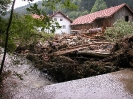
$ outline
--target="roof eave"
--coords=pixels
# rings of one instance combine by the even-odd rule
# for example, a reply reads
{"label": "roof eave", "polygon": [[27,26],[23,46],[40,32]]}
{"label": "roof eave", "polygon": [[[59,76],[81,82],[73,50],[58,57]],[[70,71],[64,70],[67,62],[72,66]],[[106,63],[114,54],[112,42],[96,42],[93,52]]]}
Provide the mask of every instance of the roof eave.
{"label": "roof eave", "polygon": [[61,14],[72,23],[73,21],[60,11],[57,12],[50,16],[50,17],[54,17],[56,14],[60,13]]}

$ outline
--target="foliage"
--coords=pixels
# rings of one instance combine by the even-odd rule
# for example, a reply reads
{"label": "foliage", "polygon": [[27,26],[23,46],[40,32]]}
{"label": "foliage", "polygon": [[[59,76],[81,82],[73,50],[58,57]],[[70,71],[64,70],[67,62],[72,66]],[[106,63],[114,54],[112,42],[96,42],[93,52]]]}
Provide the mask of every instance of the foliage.
{"label": "foliage", "polygon": [[113,24],[113,27],[108,27],[105,32],[105,37],[108,39],[106,40],[113,41],[114,42],[127,35],[133,34],[133,22],[127,22],[121,19],[117,21]]}
{"label": "foliage", "polygon": [[0,18],[0,39],[3,33],[4,35],[5,29],[6,31],[7,20],[6,20],[1,17]]}
{"label": "foliage", "polygon": [[[53,37],[55,29],[60,28],[59,24],[58,23],[53,21],[46,13],[45,10],[43,11],[39,8],[37,4],[36,3],[32,6],[29,7],[31,8],[27,8],[28,11],[34,14],[37,14],[40,18],[38,19],[34,18],[30,15],[24,15],[19,16],[18,14],[14,14],[11,26],[9,33],[9,40],[7,49],[9,49],[6,51],[10,51],[12,52],[17,46],[21,45],[21,46],[30,44],[35,42],[41,39],[41,40],[50,39],[52,37]],[[76,6],[75,7],[72,3],[71,5],[71,0],[51,0],[43,2],[42,5],[43,6],[49,7],[49,9],[54,10],[54,6],[56,6],[59,2],[61,7],[65,7],[74,9]],[[3,46],[5,44],[4,40],[5,41],[6,36],[4,31],[6,30],[6,26],[7,24],[5,19],[0,18],[1,22],[0,21],[0,25],[2,28],[0,30],[0,40],[1,40],[0,44]],[[39,33],[38,28],[42,28],[41,29]],[[49,31],[50,34],[44,32]],[[27,0],[30,1],[32,0]]]}
{"label": "foliage", "polygon": [[11,2],[11,0],[0,0],[0,15],[4,15],[6,11],[10,5],[9,5]]}
{"label": "foliage", "polygon": [[119,5],[120,4],[124,3],[128,4],[133,10],[133,0],[104,0],[106,3],[108,7],[115,6]]}
{"label": "foliage", "polygon": [[[54,25],[52,23],[52,25],[49,23],[45,23],[40,19],[35,19],[31,17],[33,16],[29,15],[22,16],[16,15],[14,15],[13,21],[11,26],[10,35],[11,39],[13,39],[18,43],[16,44],[23,45],[27,45],[32,43],[35,42],[41,38],[42,38],[46,35],[42,35],[46,33],[43,31],[41,33],[37,30],[36,30],[35,26],[37,27],[50,28],[50,27]],[[51,32],[53,30],[52,28]]]}
{"label": "foliage", "polygon": [[[60,5],[60,3],[57,3],[56,6],[55,4],[53,8],[54,8],[54,11],[60,11],[66,14],[66,16],[67,14],[69,18],[74,19],[82,15],[85,15],[81,13],[88,12],[84,14],[86,14],[90,13],[92,8],[94,5],[96,0],[70,0],[72,4],[74,4],[78,6],[79,7],[75,7],[78,9],[69,9],[69,7],[65,8]],[[132,3],[133,5],[133,0],[103,0],[106,2],[107,8],[114,6],[116,6],[120,4],[125,3],[129,5],[129,8],[130,6],[133,10],[133,6]],[[53,12],[53,10],[51,10],[51,7],[43,6],[42,5],[42,1],[41,1],[37,2],[37,4],[39,9],[40,7],[41,11],[45,11],[47,14],[51,15]],[[30,13],[24,10],[30,6],[28,4],[27,6],[16,8],[15,11],[16,12],[22,15],[25,13],[25,14],[29,14]],[[103,3],[103,5],[99,4],[101,5],[100,8],[105,8]],[[51,0],[49,0],[50,3]],[[45,4],[46,6],[46,1]],[[50,4],[52,4],[51,2]]]}
{"label": "foliage", "polygon": [[[14,52],[14,51],[16,48],[17,47],[13,40],[12,41],[9,37],[7,48],[7,52],[12,52],[10,53]],[[0,45],[4,48],[5,42],[3,40]]]}
{"label": "foliage", "polygon": [[[12,22],[11,27],[9,33],[10,36],[9,37],[7,51],[9,52],[13,52],[16,48],[18,46],[22,46],[30,44],[35,42],[39,40],[43,40],[44,42],[44,40],[52,38],[54,34],[52,32],[54,28],[57,28],[53,26],[55,24],[51,23],[46,23],[48,24],[44,23],[41,19],[35,19],[30,15],[19,16],[18,14],[15,14],[14,13]],[[0,45],[4,47],[5,41],[5,36],[6,38],[5,32],[4,32],[6,28],[5,29],[6,25],[6,20],[5,20],[1,18],[1,22],[2,21],[2,19],[5,24],[3,24],[3,28],[1,28],[0,33],[1,37],[0,35],[0,41],[1,39]],[[39,27],[47,28],[47,29],[51,28],[51,32],[49,34],[44,32],[43,28],[41,32],[39,32],[35,27],[36,25],[37,29]],[[2,26],[2,24],[0,21],[0,25]],[[57,22],[55,25],[57,24],[58,26]]]}
{"label": "foliage", "polygon": [[91,13],[101,10],[105,9],[106,7],[107,9],[106,2],[103,1],[105,0],[96,0],[94,5],[91,10]]}
{"label": "foliage", "polygon": [[68,13],[68,16],[72,18],[70,19],[74,19],[76,17],[81,16],[81,12],[76,11],[72,11]]}
{"label": "foliage", "polygon": [[71,2],[74,0],[43,0],[42,5],[43,6],[49,7],[50,9],[57,10],[60,8],[66,8],[71,10],[76,9],[77,9],[77,6]]}
{"label": "foliage", "polygon": [[11,8],[11,12],[9,20],[6,31],[5,36],[6,34],[5,39],[4,52],[1,64],[0,73],[1,77],[2,75],[2,73],[3,69],[6,56],[8,44],[9,34],[10,27],[12,22],[12,18],[14,9],[15,1],[17,0],[14,0]]}
{"label": "foliage", "polygon": [[80,8],[84,7],[84,9],[88,11],[89,12],[90,12],[96,0],[81,0],[81,3]]}

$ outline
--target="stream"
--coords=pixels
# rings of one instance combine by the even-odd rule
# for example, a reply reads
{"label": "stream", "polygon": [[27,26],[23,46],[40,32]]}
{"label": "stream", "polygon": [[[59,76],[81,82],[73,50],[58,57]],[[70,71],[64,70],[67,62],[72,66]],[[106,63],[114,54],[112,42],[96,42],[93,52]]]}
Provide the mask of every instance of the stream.
{"label": "stream", "polygon": [[[37,90],[41,90],[42,87],[55,83],[56,82],[53,82],[51,77],[48,75],[44,73],[39,71],[38,69],[34,67],[34,65],[23,56],[17,55],[7,54],[4,66],[4,71],[6,71],[5,75],[8,76],[3,80],[3,84],[0,89],[0,99],[37,99],[37,97],[41,95],[43,91],[39,91]],[[0,58],[0,62],[2,59],[3,53],[2,55],[1,53]],[[2,54],[2,51],[1,52]]]}

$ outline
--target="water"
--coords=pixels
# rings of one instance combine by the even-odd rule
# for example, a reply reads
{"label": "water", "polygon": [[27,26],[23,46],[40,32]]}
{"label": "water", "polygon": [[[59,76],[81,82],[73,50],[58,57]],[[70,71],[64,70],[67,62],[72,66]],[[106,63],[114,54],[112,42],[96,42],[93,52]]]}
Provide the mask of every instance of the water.
{"label": "water", "polygon": [[[46,86],[54,83],[49,75],[43,73],[36,68],[35,69],[34,65],[23,56],[15,55],[11,55],[7,54],[4,66],[4,71],[6,71],[7,78],[3,81],[3,88],[0,88],[0,93],[3,93],[0,95],[0,99],[31,99],[28,97],[35,97],[39,95],[40,93],[41,92],[37,93],[38,88],[39,89],[41,89],[41,87],[45,87]],[[2,59],[2,53],[0,56],[0,62]]]}

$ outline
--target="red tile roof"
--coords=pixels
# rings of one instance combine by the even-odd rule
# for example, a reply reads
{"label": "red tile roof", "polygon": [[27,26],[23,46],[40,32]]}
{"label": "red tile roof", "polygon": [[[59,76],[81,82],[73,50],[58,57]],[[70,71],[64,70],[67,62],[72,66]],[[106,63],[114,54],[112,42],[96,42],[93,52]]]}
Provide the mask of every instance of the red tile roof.
{"label": "red tile roof", "polygon": [[36,14],[34,14],[31,16],[35,19],[42,19],[43,17],[43,15],[40,16]]}
{"label": "red tile roof", "polygon": [[[48,16],[52,18],[53,17],[57,14],[59,14],[59,13],[72,23],[72,20],[67,17],[67,16],[62,13],[62,12],[59,11],[55,13],[50,16],[48,14]],[[44,17],[43,15],[40,16],[36,14],[33,14],[32,17],[36,19],[40,19]]]}
{"label": "red tile roof", "polygon": [[111,16],[123,7],[125,6],[128,7],[129,10],[133,13],[131,9],[124,3],[124,4],[119,5],[114,7],[108,8],[103,10],[88,14],[89,15],[86,15],[79,17],[73,21],[74,22],[70,25],[72,25],[84,24],[91,23],[95,20],[99,18],[103,18]]}

